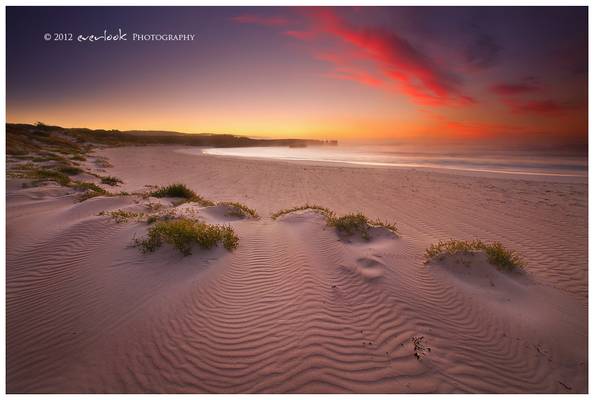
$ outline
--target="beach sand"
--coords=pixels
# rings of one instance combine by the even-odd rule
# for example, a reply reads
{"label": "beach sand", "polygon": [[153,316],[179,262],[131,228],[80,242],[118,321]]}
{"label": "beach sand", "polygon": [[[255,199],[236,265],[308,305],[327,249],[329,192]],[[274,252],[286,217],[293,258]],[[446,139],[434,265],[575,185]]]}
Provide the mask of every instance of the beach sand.
{"label": "beach sand", "polygon": [[[213,201],[239,201],[257,210],[261,219],[232,219],[215,210],[197,210],[205,221],[232,225],[241,241],[232,253],[224,249],[198,250],[186,258],[167,245],[153,253],[143,254],[129,244],[148,230],[145,222],[117,223],[98,212],[125,208],[133,211],[144,205],[134,196],[98,197],[77,203],[71,189],[52,184],[24,189],[19,179],[7,181],[7,392],[48,392],[106,393],[267,392],[444,393],[474,392],[519,393],[541,392],[564,393],[587,392],[587,182],[549,179],[544,181],[402,169],[309,164],[186,154],[176,145],[96,150],[114,166],[104,172],[125,181],[117,190],[132,192],[148,186],[181,182]],[[526,259],[525,274],[503,273],[479,259],[471,268],[452,261],[424,263],[424,251],[431,243],[448,238],[500,241]],[[315,213],[303,212],[273,220],[270,213],[309,202],[328,207],[340,214],[357,211],[398,224],[400,236],[363,240],[342,238]]]}

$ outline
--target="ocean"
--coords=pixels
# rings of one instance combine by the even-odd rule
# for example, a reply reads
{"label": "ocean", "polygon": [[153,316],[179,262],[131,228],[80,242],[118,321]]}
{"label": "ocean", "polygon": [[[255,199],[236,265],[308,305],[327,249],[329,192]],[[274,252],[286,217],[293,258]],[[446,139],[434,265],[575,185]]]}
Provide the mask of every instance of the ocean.
{"label": "ocean", "polygon": [[273,147],[212,148],[201,150],[206,154],[222,156],[228,156],[295,161],[307,161],[323,163],[336,163],[369,166],[423,168],[510,175],[577,177],[587,177],[588,167],[587,156],[583,155],[520,150],[500,150],[469,148],[465,147],[433,149],[429,150],[397,145],[341,145],[337,146],[312,146],[301,148]]}

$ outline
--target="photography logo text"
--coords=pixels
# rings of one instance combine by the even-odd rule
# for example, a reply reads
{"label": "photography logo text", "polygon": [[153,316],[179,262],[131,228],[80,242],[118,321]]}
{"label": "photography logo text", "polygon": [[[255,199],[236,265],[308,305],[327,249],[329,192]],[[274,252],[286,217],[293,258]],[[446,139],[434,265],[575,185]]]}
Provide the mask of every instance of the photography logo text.
{"label": "photography logo text", "polygon": [[178,32],[164,33],[152,33],[146,32],[142,33],[136,32],[131,33],[125,32],[120,28],[115,31],[105,29],[101,32],[97,33],[83,33],[61,32],[49,32],[42,35],[45,42],[70,42],[85,43],[108,42],[125,42],[129,41],[140,42],[189,42],[197,39],[197,35],[192,33],[182,33]]}

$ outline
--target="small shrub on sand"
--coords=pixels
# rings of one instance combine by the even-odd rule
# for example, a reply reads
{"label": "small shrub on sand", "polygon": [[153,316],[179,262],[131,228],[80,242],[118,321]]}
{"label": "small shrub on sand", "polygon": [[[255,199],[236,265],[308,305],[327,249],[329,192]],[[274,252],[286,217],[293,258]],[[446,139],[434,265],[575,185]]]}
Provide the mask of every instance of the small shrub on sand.
{"label": "small shrub on sand", "polygon": [[333,217],[328,220],[328,224],[335,227],[338,230],[349,235],[359,233],[364,240],[369,240],[369,229],[373,227],[382,227],[398,235],[397,227],[393,223],[389,223],[378,220],[371,220],[366,216],[360,212],[358,213],[353,213],[338,217]]}
{"label": "small shrub on sand", "polygon": [[116,186],[119,184],[123,183],[123,181],[116,177],[110,176],[103,176],[105,177],[100,177],[101,181],[102,184],[106,184],[112,186]]}
{"label": "small shrub on sand", "polygon": [[226,213],[228,216],[243,217],[259,218],[259,216],[255,210],[250,208],[245,205],[241,203],[235,202],[221,202],[217,204],[229,206],[228,207],[232,209]]}
{"label": "small shrub on sand", "polygon": [[64,174],[72,176],[72,175],[76,175],[81,173],[84,171],[80,168],[75,166],[67,165],[63,165],[65,166],[60,166],[58,167],[58,171]]}
{"label": "small shrub on sand", "polygon": [[187,200],[187,201],[196,202],[205,207],[215,205],[212,201],[208,200],[197,194],[193,190],[189,189],[185,184],[177,183],[162,187],[150,193],[150,195],[158,198],[167,197],[183,198]]}
{"label": "small shrub on sand", "polygon": [[525,264],[523,260],[515,251],[506,249],[500,242],[486,243],[479,240],[466,241],[462,240],[452,240],[440,241],[426,249],[425,258],[429,260],[446,255],[469,254],[481,251],[485,252],[489,263],[495,266],[499,269],[507,271],[512,271],[523,268]]}
{"label": "small shrub on sand", "polygon": [[109,168],[113,166],[113,165],[108,162],[106,158],[102,157],[96,157],[95,161],[95,165],[100,168]]}
{"label": "small shrub on sand", "polygon": [[29,179],[33,180],[33,185],[36,185],[42,182],[53,181],[63,186],[71,186],[75,185],[69,175],[75,175],[83,171],[77,167],[62,165],[41,167],[38,165],[31,163],[27,163],[14,167],[10,172],[10,176],[21,178]]}
{"label": "small shrub on sand", "polygon": [[68,161],[67,159],[63,157],[50,152],[43,152],[45,153],[40,153],[32,158],[32,161],[37,162],[42,162],[55,161],[65,163],[69,162]]}
{"label": "small shrub on sand", "polygon": [[334,217],[329,221],[329,225],[333,226],[339,231],[347,234],[348,235],[352,235],[355,233],[359,233],[365,240],[369,239],[368,232],[369,227],[368,222],[369,221],[367,217],[361,213],[354,214],[347,214],[343,216],[339,217]]}
{"label": "small shrub on sand", "polygon": [[124,210],[119,209],[112,211],[102,211],[97,215],[106,216],[110,216],[117,224],[127,222],[132,219],[136,219],[140,218],[145,214],[137,212],[132,212]]}
{"label": "small shrub on sand", "polygon": [[271,218],[276,220],[279,217],[293,212],[305,210],[311,210],[317,212],[321,214],[327,218],[331,218],[334,216],[334,212],[324,207],[317,205],[307,203],[304,205],[280,210],[275,213],[271,215]]}
{"label": "small shrub on sand", "polygon": [[74,155],[70,157],[71,160],[76,161],[86,161],[86,157],[85,157],[81,155]]}
{"label": "small shrub on sand", "polygon": [[71,185],[74,189],[84,191],[84,193],[79,197],[79,201],[84,201],[94,197],[110,195],[106,190],[100,187],[93,183],[87,182],[76,182]]}
{"label": "small shrub on sand", "polygon": [[136,239],[134,245],[139,248],[143,253],[152,252],[159,248],[164,242],[172,245],[185,256],[190,255],[192,246],[196,244],[202,248],[209,249],[221,243],[227,250],[231,251],[237,247],[239,240],[232,228],[228,226],[209,225],[198,221],[183,218],[167,221],[160,221],[151,226],[145,239]]}
{"label": "small shrub on sand", "polygon": [[88,182],[76,182],[71,186],[75,189],[80,190],[85,190],[83,191],[89,190],[97,192],[103,194],[107,194],[106,190],[98,186],[94,183]]}
{"label": "small shrub on sand", "polygon": [[306,210],[311,210],[319,213],[325,217],[327,225],[334,227],[340,232],[348,235],[352,235],[356,233],[360,234],[363,239],[369,240],[369,229],[373,227],[382,227],[391,231],[395,234],[399,234],[397,228],[394,223],[389,223],[378,220],[371,220],[362,213],[352,213],[341,216],[337,216],[334,212],[327,208],[318,205],[304,204],[306,205],[281,210],[273,214],[271,218],[276,219],[281,216],[297,211]]}
{"label": "small shrub on sand", "polygon": [[36,169],[38,170],[33,170],[30,176],[32,178],[38,182],[45,181],[53,181],[63,186],[68,186],[71,182],[71,181],[68,175],[59,171],[50,170],[46,170]]}

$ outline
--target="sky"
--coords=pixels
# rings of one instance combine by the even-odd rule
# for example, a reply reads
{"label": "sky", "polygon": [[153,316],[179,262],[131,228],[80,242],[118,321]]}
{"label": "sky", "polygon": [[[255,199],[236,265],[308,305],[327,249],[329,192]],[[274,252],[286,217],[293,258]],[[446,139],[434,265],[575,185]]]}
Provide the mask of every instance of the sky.
{"label": "sky", "polygon": [[[587,7],[7,7],[7,121],[109,129],[170,130],[197,133],[227,133],[251,136],[394,141],[489,143],[585,148],[587,141]],[[195,41],[131,41],[131,33],[196,34]],[[127,41],[77,42],[77,35],[116,33],[120,29],[129,36]],[[73,41],[44,40],[46,33],[73,33]]]}

